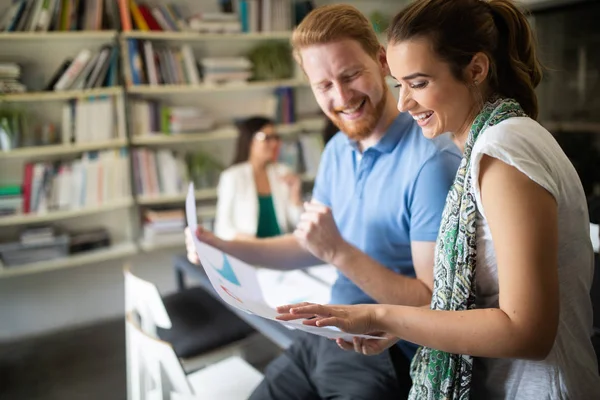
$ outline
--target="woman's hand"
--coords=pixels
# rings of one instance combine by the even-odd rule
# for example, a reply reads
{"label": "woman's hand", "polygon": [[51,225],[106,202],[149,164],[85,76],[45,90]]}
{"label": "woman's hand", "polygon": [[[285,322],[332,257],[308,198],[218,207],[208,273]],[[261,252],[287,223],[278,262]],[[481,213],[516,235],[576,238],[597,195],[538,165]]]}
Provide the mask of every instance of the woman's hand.
{"label": "woman's hand", "polygon": [[302,182],[299,176],[295,174],[290,173],[281,177],[281,180],[288,186],[289,190],[289,202],[300,208],[303,204],[302,199],[302,194],[301,190]]}
{"label": "woman's hand", "polygon": [[375,304],[363,305],[321,305],[309,303],[299,303],[301,304],[287,305],[276,307],[280,314],[277,319],[286,321],[298,319],[305,319],[302,324],[320,327],[329,326],[334,326],[345,332],[355,334],[368,334],[374,336],[384,337],[386,339],[374,339],[354,338],[353,344],[340,339],[335,340],[339,347],[345,350],[352,350],[367,355],[379,354],[397,342],[400,339],[382,331],[378,319],[380,305]]}
{"label": "woman's hand", "polygon": [[376,322],[376,304],[362,305],[320,305],[306,302],[292,305],[286,305],[277,307],[277,312],[281,314],[276,318],[285,321],[300,319],[308,319],[302,322],[307,325],[320,327],[329,326],[334,326],[346,332],[354,334],[365,334],[369,332],[379,331]]}
{"label": "woman's hand", "polygon": [[[200,264],[199,258],[195,247],[193,239],[192,232],[189,227],[186,227],[184,232],[185,234],[185,240],[187,256],[188,260],[192,263],[198,265]],[[213,233],[200,227],[199,226],[196,232],[196,236],[199,240],[212,246],[217,247],[216,244],[219,240]]]}

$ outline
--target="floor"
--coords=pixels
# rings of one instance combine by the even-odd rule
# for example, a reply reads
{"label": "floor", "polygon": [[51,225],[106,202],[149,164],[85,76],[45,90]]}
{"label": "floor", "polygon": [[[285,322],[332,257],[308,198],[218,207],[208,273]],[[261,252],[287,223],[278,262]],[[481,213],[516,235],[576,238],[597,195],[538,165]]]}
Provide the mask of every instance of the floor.
{"label": "floor", "polygon": [[121,318],[104,322],[93,326],[66,331],[37,338],[29,339],[8,345],[4,344],[0,345],[0,399],[7,400],[68,400],[72,399],[101,400],[117,400],[126,399],[126,379],[124,322]]}
{"label": "floor", "polygon": [[[123,318],[101,322],[92,326],[74,329],[8,344],[0,344],[0,400],[69,400],[73,399],[98,400],[126,400],[125,328]],[[255,367],[261,371],[276,354],[277,348],[265,338],[259,338],[252,343],[252,349],[247,349],[245,354]]]}
{"label": "floor", "polygon": [[[85,327],[21,341],[8,345],[0,344],[0,400],[68,400],[75,399],[98,400],[126,400],[126,385],[125,344],[124,324],[122,318],[103,322],[93,326]],[[600,335],[595,335],[594,342],[596,349],[600,349]],[[259,370],[266,365],[255,365]]]}

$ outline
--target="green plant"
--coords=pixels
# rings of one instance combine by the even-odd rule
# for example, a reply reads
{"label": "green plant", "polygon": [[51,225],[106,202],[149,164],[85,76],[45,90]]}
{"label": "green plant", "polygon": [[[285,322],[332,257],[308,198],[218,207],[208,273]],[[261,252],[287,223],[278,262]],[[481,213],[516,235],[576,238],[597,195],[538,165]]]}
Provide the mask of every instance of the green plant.
{"label": "green plant", "polygon": [[253,65],[253,80],[268,80],[287,79],[292,77],[293,73],[293,63],[290,46],[287,43],[275,41],[268,41],[256,46],[249,52],[248,57]]}
{"label": "green plant", "polygon": [[208,155],[204,153],[188,153],[186,156],[186,162],[190,179],[193,181],[196,188],[207,188],[214,187],[217,185],[220,172],[223,170],[223,165],[218,162]]}

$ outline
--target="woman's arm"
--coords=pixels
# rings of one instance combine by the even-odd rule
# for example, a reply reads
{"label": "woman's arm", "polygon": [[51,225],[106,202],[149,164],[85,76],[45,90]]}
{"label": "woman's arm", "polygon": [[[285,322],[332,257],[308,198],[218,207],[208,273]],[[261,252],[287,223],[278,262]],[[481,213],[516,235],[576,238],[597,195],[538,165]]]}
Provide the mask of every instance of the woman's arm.
{"label": "woman's arm", "polygon": [[223,239],[234,239],[237,233],[233,220],[233,202],[235,194],[235,178],[225,170],[220,176],[217,192],[217,198],[214,234]]}
{"label": "woman's arm", "polygon": [[[434,311],[422,308],[386,305],[336,306],[317,306],[299,307],[291,314],[309,316],[316,314],[322,317],[311,323],[320,326],[333,325],[352,333],[384,332],[418,344],[448,352],[482,357],[544,359],[552,348],[558,326],[559,302],[557,254],[558,238],[557,205],[552,195],[516,169],[498,160],[485,156],[481,162],[480,183],[483,205],[492,235],[498,263],[499,297],[499,309],[481,309],[457,312],[449,311]],[[286,306],[278,310],[286,313]]]}

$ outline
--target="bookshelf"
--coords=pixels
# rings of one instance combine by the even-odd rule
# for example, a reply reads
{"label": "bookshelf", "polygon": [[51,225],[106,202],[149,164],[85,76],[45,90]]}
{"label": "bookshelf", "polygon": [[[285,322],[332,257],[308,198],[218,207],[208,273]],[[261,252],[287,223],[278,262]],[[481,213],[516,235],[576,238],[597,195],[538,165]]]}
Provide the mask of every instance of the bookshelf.
{"label": "bookshelf", "polygon": [[[11,61],[23,66],[21,81],[27,85],[27,92],[0,94],[0,109],[16,109],[30,111],[33,119],[41,119],[57,128],[52,143],[37,144],[0,151],[0,184],[18,184],[23,182],[25,166],[29,164],[74,162],[97,152],[125,152],[124,169],[118,172],[127,178],[128,194],[96,203],[56,209],[50,209],[0,217],[0,226],[5,234],[13,236],[27,227],[48,224],[80,229],[90,224],[104,225],[111,234],[111,247],[52,260],[13,267],[0,267],[0,278],[5,278],[120,259],[144,252],[158,251],[181,246],[183,242],[152,244],[143,240],[141,216],[144,210],[183,205],[186,191],[163,193],[140,193],[135,189],[135,161],[131,155],[138,149],[200,152],[214,156],[225,168],[232,158],[234,141],[238,133],[231,121],[253,115],[274,116],[274,92],[281,87],[296,89],[297,106],[295,114],[302,117],[292,122],[283,121],[277,125],[277,132],[289,138],[307,131],[319,132],[324,122],[322,117],[315,117],[319,111],[304,77],[295,65],[289,77],[283,78],[215,83],[134,84],[131,79],[131,68],[136,62],[131,56],[129,42],[133,40],[174,49],[188,46],[198,63],[206,57],[241,57],[262,43],[287,43],[291,36],[291,26],[282,31],[274,25],[271,31],[217,33],[182,31],[151,31],[116,29],[63,30],[0,32],[1,61]],[[133,100],[155,100],[171,107],[196,107],[205,110],[215,117],[215,125],[209,129],[175,134],[148,133],[144,135],[134,135],[131,127],[137,121],[131,110]],[[107,47],[118,48],[118,82],[108,85],[61,90],[47,90],[47,85],[67,59],[76,60],[87,48],[94,58]],[[83,140],[61,136],[60,128],[64,121],[65,104],[93,103],[108,100],[114,107],[112,132],[106,137]],[[197,186],[198,217],[209,220],[215,216],[216,187]],[[193,14],[210,5],[215,11],[218,1],[205,0],[186,4]],[[13,3],[8,0],[0,0],[0,13]],[[114,19],[114,9],[106,9],[106,15]],[[303,181],[310,183],[315,178],[302,175]],[[150,6],[168,3],[158,0]],[[91,123],[96,126],[101,119]]]}
{"label": "bookshelf", "polygon": [[61,31],[39,32],[0,32],[0,42],[5,41],[42,41],[53,40],[57,41],[64,40],[73,40],[74,38],[78,40],[94,40],[107,41],[115,38],[118,32],[114,30],[104,30],[100,31]]}
{"label": "bookshelf", "polygon": [[227,41],[246,41],[269,40],[289,40],[291,37],[291,32],[268,32],[246,33],[220,33],[216,34],[192,32],[171,32],[143,31],[131,31],[122,33],[121,37],[127,39],[148,39],[166,41]]}
{"label": "bookshelf", "polygon": [[132,243],[120,243],[103,249],[95,250],[62,258],[38,262],[16,267],[6,267],[0,268],[0,279],[12,278],[19,276],[52,271],[62,269],[78,267],[96,263],[119,259],[124,259],[134,255],[139,251],[137,246]]}
{"label": "bookshelf", "polygon": [[112,149],[127,146],[127,141],[124,139],[114,139],[112,140],[102,141],[93,143],[73,144],[60,144],[40,146],[24,147],[8,151],[0,152],[0,160],[13,159],[42,159],[46,157],[59,156],[81,153],[91,151],[106,149]]}
{"label": "bookshelf", "polygon": [[58,92],[43,91],[9,94],[0,94],[0,103],[4,102],[23,103],[58,101],[65,100],[111,96],[117,95],[122,93],[122,88],[118,87],[109,87],[105,88],[84,90],[69,90]]}
{"label": "bookshelf", "polygon": [[[147,206],[174,203],[180,203],[185,202],[186,193],[180,193],[182,194],[170,195],[146,196],[138,196],[137,199],[138,204]],[[216,199],[217,195],[217,190],[213,188],[208,189],[195,190],[195,196],[196,200],[209,200]]]}
{"label": "bookshelf", "polygon": [[7,226],[24,225],[63,220],[82,217],[113,211],[114,210],[130,208],[133,204],[132,199],[123,199],[121,200],[116,200],[97,206],[85,207],[78,209],[62,211],[50,211],[45,213],[33,214],[27,214],[4,217],[0,218],[0,227]]}
{"label": "bookshelf", "polygon": [[139,85],[131,87],[128,91],[130,94],[147,95],[178,94],[223,92],[247,91],[265,89],[272,89],[283,86],[288,87],[295,87],[308,86],[307,82],[301,79],[289,79],[287,80],[259,81],[243,83],[235,83],[212,85],[208,84],[190,85]]}

